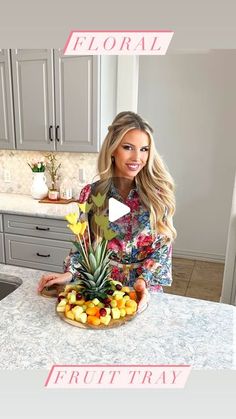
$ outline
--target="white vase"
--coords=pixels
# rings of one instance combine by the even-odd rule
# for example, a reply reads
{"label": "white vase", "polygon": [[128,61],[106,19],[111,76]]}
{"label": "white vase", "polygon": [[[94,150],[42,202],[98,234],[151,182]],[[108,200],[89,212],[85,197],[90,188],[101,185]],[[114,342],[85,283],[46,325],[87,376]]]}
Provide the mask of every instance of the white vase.
{"label": "white vase", "polygon": [[32,177],[33,181],[31,188],[31,194],[34,199],[42,199],[46,197],[48,193],[48,188],[46,184],[46,178],[44,174],[44,172],[34,172]]}

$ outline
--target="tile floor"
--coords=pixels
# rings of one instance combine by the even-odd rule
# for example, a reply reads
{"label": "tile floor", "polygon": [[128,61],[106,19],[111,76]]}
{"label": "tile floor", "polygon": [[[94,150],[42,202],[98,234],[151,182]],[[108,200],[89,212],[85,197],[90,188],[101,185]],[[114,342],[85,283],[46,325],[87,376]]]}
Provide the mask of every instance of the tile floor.
{"label": "tile floor", "polygon": [[164,292],[179,295],[195,298],[219,302],[221,293],[223,279],[224,265],[223,263],[217,263],[195,260],[179,258],[173,258],[173,278],[172,287],[164,287]]}

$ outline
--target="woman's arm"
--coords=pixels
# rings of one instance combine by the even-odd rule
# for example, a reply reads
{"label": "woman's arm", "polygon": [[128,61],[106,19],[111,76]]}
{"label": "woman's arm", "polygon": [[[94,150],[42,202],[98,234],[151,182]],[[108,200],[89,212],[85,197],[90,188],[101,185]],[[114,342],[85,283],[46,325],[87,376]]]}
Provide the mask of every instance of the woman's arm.
{"label": "woman's arm", "polygon": [[170,243],[167,244],[165,243],[150,254],[148,258],[144,261],[142,265],[139,273],[145,280],[147,287],[152,287],[158,285],[171,286],[172,282],[172,244]]}

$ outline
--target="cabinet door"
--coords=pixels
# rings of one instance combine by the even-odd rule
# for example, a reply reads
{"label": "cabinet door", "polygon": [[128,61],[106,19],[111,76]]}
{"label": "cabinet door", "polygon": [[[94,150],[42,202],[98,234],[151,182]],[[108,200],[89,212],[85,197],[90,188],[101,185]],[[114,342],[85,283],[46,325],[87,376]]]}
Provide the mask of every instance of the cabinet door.
{"label": "cabinet door", "polygon": [[0,149],[11,149],[15,148],[14,120],[13,113],[12,86],[11,79],[10,58],[10,54],[9,50],[0,50]]}
{"label": "cabinet door", "polygon": [[55,50],[55,87],[56,109],[56,135],[57,151],[88,152],[95,152],[99,151],[99,120],[100,108],[99,104],[100,100],[100,57],[96,56],[64,56],[61,51]]}
{"label": "cabinet door", "polygon": [[12,51],[12,62],[13,84],[15,110],[16,138],[17,149],[26,150],[55,150],[55,143],[53,133],[55,124],[54,115],[54,90],[53,67],[53,50],[43,50],[17,49]]}
{"label": "cabinet door", "polygon": [[5,234],[6,263],[11,265],[22,266],[37,269],[61,272],[63,271],[63,261],[68,255],[72,247],[72,245],[68,242],[45,239],[27,236],[23,236],[11,234]]}

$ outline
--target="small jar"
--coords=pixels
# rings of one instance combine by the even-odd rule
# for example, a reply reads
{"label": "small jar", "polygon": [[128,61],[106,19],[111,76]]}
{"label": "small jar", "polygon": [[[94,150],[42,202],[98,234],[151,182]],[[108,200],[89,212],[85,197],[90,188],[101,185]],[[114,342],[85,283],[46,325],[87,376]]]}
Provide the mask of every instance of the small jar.
{"label": "small jar", "polygon": [[51,200],[58,200],[59,198],[59,191],[55,190],[49,190],[48,194],[48,198]]}
{"label": "small jar", "polygon": [[61,183],[60,190],[60,198],[63,199],[67,200],[72,199],[73,193],[72,187],[70,181],[67,179],[66,179]]}

